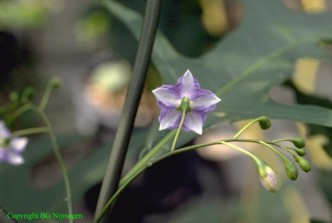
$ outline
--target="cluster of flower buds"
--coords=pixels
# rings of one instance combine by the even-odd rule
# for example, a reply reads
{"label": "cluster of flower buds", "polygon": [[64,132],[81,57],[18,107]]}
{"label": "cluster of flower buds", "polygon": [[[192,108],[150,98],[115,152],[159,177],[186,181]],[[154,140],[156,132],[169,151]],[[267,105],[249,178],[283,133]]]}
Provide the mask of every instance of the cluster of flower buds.
{"label": "cluster of flower buds", "polygon": [[[286,152],[291,156],[301,169],[305,172],[309,172],[311,169],[309,162],[303,157],[306,154],[304,149],[305,145],[305,140],[302,138],[292,138],[288,139],[279,139],[271,141],[256,141],[260,144],[271,150],[281,158],[284,164],[285,170],[287,177],[291,180],[296,180],[298,176],[298,171],[297,167],[291,160],[281,153],[278,149],[282,150]],[[279,190],[281,184],[276,174],[268,164],[256,157],[254,160],[256,163],[261,182],[265,189],[272,192]],[[267,117],[263,116],[255,120],[259,122],[260,127],[263,129],[268,129],[271,125],[271,121]],[[295,147],[286,146],[279,143],[281,142],[291,142]]]}
{"label": "cluster of flower buds", "polygon": [[[0,120],[0,163],[5,162],[12,165],[19,165],[24,163],[23,153],[28,142],[28,137],[23,137],[17,135],[18,132],[23,133],[29,134],[34,133],[40,133],[45,132],[45,128],[34,128],[22,130],[17,131],[14,133],[9,130],[7,126],[11,127],[11,124],[21,115],[28,110],[31,110],[31,106],[26,106],[34,99],[35,95],[35,89],[31,87],[26,87],[21,92],[13,91],[9,96],[10,102],[0,107],[0,116],[2,120]],[[50,93],[55,89],[59,88],[62,84],[62,80],[58,77],[52,77],[48,82],[40,103],[38,107],[35,106],[36,110],[42,111],[45,107],[49,99]]]}

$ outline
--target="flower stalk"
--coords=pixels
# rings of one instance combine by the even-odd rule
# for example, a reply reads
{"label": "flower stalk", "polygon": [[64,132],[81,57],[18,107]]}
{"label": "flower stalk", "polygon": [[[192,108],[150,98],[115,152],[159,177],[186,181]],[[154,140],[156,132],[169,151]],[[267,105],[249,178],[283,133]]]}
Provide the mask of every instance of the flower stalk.
{"label": "flower stalk", "polygon": [[267,129],[271,126],[271,122],[270,122],[269,118],[266,117],[266,116],[263,116],[259,117],[251,121],[247,124],[239,131],[237,132],[233,138],[239,138],[239,136],[251,126],[257,122],[259,122],[261,128],[265,130],[266,129]]}
{"label": "flower stalk", "polygon": [[185,109],[183,112],[182,110],[182,114],[178,129],[176,130],[176,134],[173,141],[171,148],[171,152],[172,151],[176,149],[176,143],[178,139],[180,133],[185,119],[186,113]]}
{"label": "flower stalk", "polygon": [[[73,213],[72,193],[71,190],[70,180],[67,167],[66,166],[65,162],[61,154],[60,148],[59,148],[54,131],[51,124],[49,120],[43,111],[33,106],[32,109],[33,110],[39,114],[48,129],[48,133],[50,138],[53,150],[58,163],[59,163],[60,167],[61,168],[64,180],[66,193],[65,201],[67,204],[67,210],[69,215],[72,215]],[[73,219],[69,218],[69,223],[73,223]]]}
{"label": "flower stalk", "polygon": [[[102,217],[112,206],[116,200],[119,195],[125,190],[128,185],[132,182],[141,174],[147,169],[150,168],[161,161],[175,155],[195,150],[209,146],[216,145],[224,145],[239,151],[253,159],[255,163],[261,179],[263,185],[268,191],[275,192],[280,187],[280,183],[272,170],[269,166],[268,166],[261,160],[253,154],[238,146],[231,144],[233,142],[241,142],[261,144],[258,140],[233,138],[220,140],[201,144],[198,144],[173,150],[171,150],[165,154],[158,157],[154,157],[163,147],[170,139],[173,134],[169,134],[166,140],[156,146],[141,160],[121,179],[120,187],[108,201],[99,215],[95,220],[95,223],[98,223]],[[272,144],[272,142],[265,142],[268,144]],[[272,179],[277,179],[273,182]]]}
{"label": "flower stalk", "polygon": [[35,134],[45,133],[49,132],[49,131],[48,127],[33,127],[35,128],[31,128],[19,130],[12,132],[12,135],[17,136],[25,136]]}
{"label": "flower stalk", "polygon": [[179,127],[177,129],[176,134],[173,141],[171,148],[171,151],[175,150],[176,146],[176,143],[178,139],[180,133],[183,126],[186,115],[191,110],[190,107],[190,100],[186,97],[184,97],[181,102],[180,106],[178,108],[179,111],[182,111],[181,119],[179,125]]}
{"label": "flower stalk", "polygon": [[[112,206],[118,197],[132,181],[133,181],[148,168],[150,168],[159,162],[174,155],[199,149],[205,147],[215,145],[223,145],[241,152],[251,158],[255,162],[261,183],[265,189],[271,192],[274,192],[279,190],[281,184],[279,178],[270,166],[253,154],[242,148],[236,145],[232,144],[232,142],[240,142],[253,143],[267,147],[277,154],[284,162],[287,174],[290,179],[296,179],[297,175],[297,170],[294,164],[277,150],[276,148],[284,149],[282,145],[277,144],[278,142],[286,140],[279,140],[267,141],[251,139],[243,139],[239,137],[248,127],[258,121],[262,128],[262,121],[264,121],[262,130],[271,126],[270,120],[264,116],[258,118],[251,122],[243,128],[232,138],[214,141],[212,142],[194,145],[177,149],[172,149],[166,153],[157,157],[156,156],[165,145],[170,141],[171,137],[179,131],[173,131],[166,136],[163,140],[156,145],[121,179],[119,188],[108,201],[99,215],[95,218],[95,223],[99,222],[102,217]],[[302,170],[306,172],[310,171],[310,166],[308,162],[300,157],[293,157],[299,164]],[[173,147],[177,137],[175,137],[172,146]],[[181,129],[181,122],[180,124],[178,129]],[[184,110],[182,114],[185,114]]]}

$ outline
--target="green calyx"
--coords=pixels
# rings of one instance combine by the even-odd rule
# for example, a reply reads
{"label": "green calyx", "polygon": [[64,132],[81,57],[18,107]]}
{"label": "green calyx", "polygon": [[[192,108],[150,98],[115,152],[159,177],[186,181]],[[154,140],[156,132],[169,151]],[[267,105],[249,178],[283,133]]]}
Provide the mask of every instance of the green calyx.
{"label": "green calyx", "polygon": [[257,158],[258,159],[255,159],[256,164],[259,176],[261,177],[259,178],[265,178],[267,175],[266,167],[268,166],[265,162]]}
{"label": "green calyx", "polygon": [[8,146],[10,142],[10,138],[3,138],[1,139],[0,140],[0,147],[7,147]]}
{"label": "green calyx", "polygon": [[182,112],[185,112],[186,114],[190,112],[191,110],[190,103],[190,99],[186,97],[183,97],[179,106],[180,107],[176,108]]}

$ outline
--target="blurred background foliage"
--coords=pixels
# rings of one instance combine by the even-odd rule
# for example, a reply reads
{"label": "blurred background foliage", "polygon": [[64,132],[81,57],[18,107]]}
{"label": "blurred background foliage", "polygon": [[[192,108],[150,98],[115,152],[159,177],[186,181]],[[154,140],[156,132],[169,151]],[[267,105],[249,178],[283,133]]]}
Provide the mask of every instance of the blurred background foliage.
{"label": "blurred background foliage", "polygon": [[53,1],[47,1],[35,0],[29,1],[15,0],[11,1],[3,0],[0,3],[1,10],[0,17],[0,29],[3,30],[17,28],[21,28],[34,27],[42,25],[47,15],[47,5]]}
{"label": "blurred background foliage", "polygon": [[[102,178],[114,132],[123,102],[130,73],[126,67],[133,63],[137,46],[136,35],[140,28],[139,15],[143,15],[145,2],[134,0],[115,1],[120,5],[118,13],[111,13],[113,8],[98,1],[84,1],[73,5],[61,0],[0,0],[0,59],[0,77],[1,103],[8,101],[8,94],[13,90],[21,90],[32,84],[40,93],[48,76],[55,73],[65,79],[64,91],[54,94],[48,111],[55,124],[61,147],[70,168],[77,211],[86,213],[86,222],[91,215],[98,192],[98,184]],[[147,82],[147,89],[144,95],[135,132],[131,143],[127,166],[131,166],[139,155],[141,149],[163,137],[164,133],[151,134],[148,127],[157,128],[151,122],[158,113],[149,91],[164,82],[170,84],[190,66],[204,87],[214,86],[214,90],[220,90],[220,84],[226,84],[234,77],[241,77],[235,70],[247,66],[246,62],[259,58],[266,58],[265,52],[278,45],[278,35],[288,33],[281,30],[286,27],[294,31],[299,39],[306,35],[318,41],[320,37],[330,37],[323,43],[300,47],[287,55],[275,58],[273,66],[266,66],[262,73],[269,73],[268,88],[263,83],[256,88],[251,88],[252,84],[262,80],[263,74],[258,73],[256,78],[241,80],[241,85],[223,96],[218,112],[228,115],[210,119],[208,126],[219,120],[231,120],[246,119],[258,114],[245,114],[251,102],[245,106],[235,106],[238,100],[248,95],[259,104],[264,104],[270,95],[271,85],[284,87],[278,95],[285,91],[290,92],[292,100],[280,99],[282,103],[320,106],[326,109],[324,114],[331,114],[331,99],[332,70],[329,43],[332,37],[331,28],[331,0],[297,0],[287,1],[275,0],[270,4],[282,3],[284,8],[271,9],[265,3],[258,7],[260,1],[247,0],[247,9],[241,1],[221,0],[164,0],[159,26],[161,33],[156,44],[156,52]],[[151,170],[125,194],[114,214],[121,219],[135,217],[124,222],[212,222],[282,222],[318,222],[331,220],[332,186],[332,158],[332,146],[329,140],[332,134],[330,117],[325,124],[311,108],[299,107],[292,111],[303,115],[303,120],[294,116],[295,121],[309,122],[304,132],[294,127],[292,134],[307,136],[311,159],[318,164],[307,181],[285,183],[280,193],[273,194],[265,192],[259,184],[257,174],[250,163],[237,156],[212,160],[207,154],[190,155],[168,162],[165,168],[156,168],[156,174]],[[0,164],[0,206],[8,211],[24,212],[52,210],[64,210],[63,193],[63,183],[46,136],[31,137],[25,156],[26,164],[16,167]],[[57,27],[52,25],[54,20],[61,19],[62,12],[75,7],[79,13],[74,22],[70,23],[71,16],[67,17],[68,23],[75,25],[66,29],[65,21]],[[329,211],[321,216],[317,215],[321,206],[311,200],[303,184],[316,189],[309,192],[330,203],[323,203],[323,209]],[[69,32],[75,38],[70,41],[59,34],[40,40],[49,27],[55,28],[56,32]],[[36,124],[40,121],[32,115],[23,116],[14,128]],[[74,72],[60,59],[80,62],[73,65],[85,67]],[[217,133],[219,138],[238,127],[234,126],[220,127]],[[40,68],[54,62],[54,66],[64,66],[58,73]],[[193,142],[194,136],[186,133],[181,143]],[[293,119],[273,110],[274,118]],[[252,137],[268,137],[256,131],[252,130]],[[239,111],[232,116],[228,114],[233,105]],[[123,212],[136,209],[131,216],[123,216]],[[288,133],[288,125],[275,131]],[[284,17],[293,19],[281,22],[273,19]],[[65,109],[70,109],[72,116],[65,118]],[[269,33],[271,27],[279,31],[273,34]],[[229,155],[212,153],[212,157]],[[231,53],[239,53],[231,59]],[[80,120],[86,123],[77,125]],[[302,173],[299,178],[307,177]],[[158,172],[163,180],[158,178]]]}

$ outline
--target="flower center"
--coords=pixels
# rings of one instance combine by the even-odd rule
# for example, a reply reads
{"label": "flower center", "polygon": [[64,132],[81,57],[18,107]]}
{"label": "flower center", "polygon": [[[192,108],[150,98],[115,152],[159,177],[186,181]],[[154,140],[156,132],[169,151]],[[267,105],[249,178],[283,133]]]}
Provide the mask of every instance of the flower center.
{"label": "flower center", "polygon": [[1,138],[0,141],[0,147],[7,147],[8,146],[10,142],[10,138],[9,137],[7,138]]}
{"label": "flower center", "polygon": [[190,112],[191,110],[190,103],[190,99],[187,97],[183,97],[180,104],[177,108],[177,110],[182,111],[180,112],[185,112],[186,114]]}

